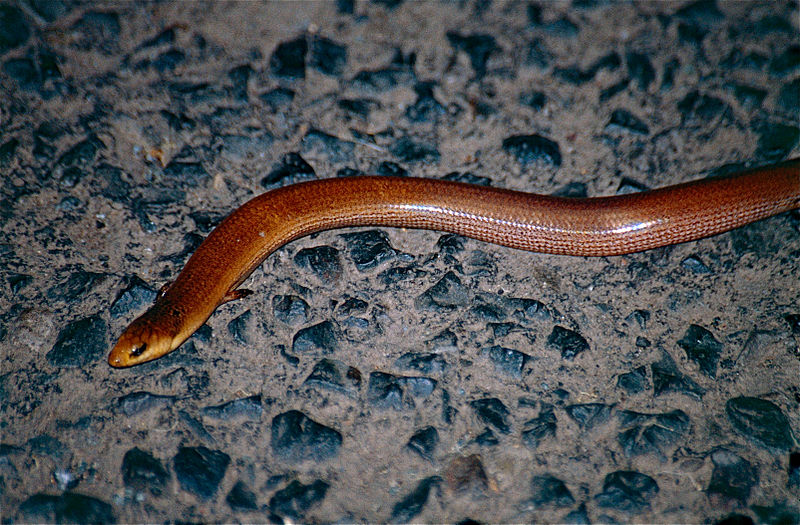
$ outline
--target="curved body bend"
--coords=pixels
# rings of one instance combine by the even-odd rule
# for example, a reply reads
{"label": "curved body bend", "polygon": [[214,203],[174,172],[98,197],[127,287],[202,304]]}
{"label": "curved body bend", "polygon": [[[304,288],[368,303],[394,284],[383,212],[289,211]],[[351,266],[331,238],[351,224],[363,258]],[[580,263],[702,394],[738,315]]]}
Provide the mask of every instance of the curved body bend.
{"label": "curved body bend", "polygon": [[292,240],[314,232],[346,226],[386,226],[440,230],[519,249],[556,254],[584,256],[604,256],[630,253],[707,237],[782,212],[800,207],[800,158],[782,163],[750,170],[732,176],[701,180],[635,194],[578,199],[547,196],[431,179],[384,177],[364,177],[323,179],[291,185],[261,194],[234,211],[213,231],[190,258],[177,278],[145,313],[130,324],[108,356],[113,367],[126,367],[155,359],[177,348],[201,326],[219,305],[243,295],[235,290],[272,251]]}

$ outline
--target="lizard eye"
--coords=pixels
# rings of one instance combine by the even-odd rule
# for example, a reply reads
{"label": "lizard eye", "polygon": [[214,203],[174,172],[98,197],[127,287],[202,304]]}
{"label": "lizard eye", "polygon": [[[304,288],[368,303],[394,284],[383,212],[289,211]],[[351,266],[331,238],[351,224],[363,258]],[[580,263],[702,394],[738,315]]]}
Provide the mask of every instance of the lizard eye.
{"label": "lizard eye", "polygon": [[147,348],[147,343],[142,343],[133,347],[130,353],[131,357],[137,357],[142,355]]}

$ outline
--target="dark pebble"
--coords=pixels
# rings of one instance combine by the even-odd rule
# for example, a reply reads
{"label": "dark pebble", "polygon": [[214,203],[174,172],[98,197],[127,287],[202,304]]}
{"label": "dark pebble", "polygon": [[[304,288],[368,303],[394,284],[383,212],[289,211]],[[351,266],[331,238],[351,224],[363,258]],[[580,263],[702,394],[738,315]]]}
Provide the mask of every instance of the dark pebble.
{"label": "dark pebble", "polygon": [[93,497],[71,492],[67,492],[59,496],[54,496],[43,494],[35,494],[20,504],[19,513],[24,516],[26,521],[37,522],[62,523],[116,523],[116,517],[110,504]]}
{"label": "dark pebble", "polygon": [[12,5],[1,4],[0,7],[0,55],[25,43],[28,39],[30,35],[30,28],[21,10]]}
{"label": "dark pebble", "polygon": [[516,135],[505,138],[502,143],[503,149],[515,157],[518,162],[524,166],[540,160],[546,161],[556,167],[561,165],[561,156],[559,144],[547,138],[537,134],[530,135]]}
{"label": "dark pebble", "polygon": [[399,368],[409,371],[421,373],[428,375],[436,374],[441,376],[448,368],[448,364],[443,355],[435,353],[422,353],[411,352],[404,354],[395,361],[394,365]]}
{"label": "dark pebble", "polygon": [[132,190],[131,185],[128,180],[129,176],[121,168],[102,163],[95,168],[95,177],[104,183],[100,193],[111,200],[127,205],[130,203]]}
{"label": "dark pebble", "polygon": [[216,493],[220,483],[224,476],[230,462],[230,457],[223,452],[206,448],[202,446],[196,447],[181,447],[173,459],[173,467],[181,487],[185,490],[191,492],[203,500],[210,500]]}
{"label": "dark pebble", "polygon": [[706,122],[717,119],[722,115],[730,114],[731,111],[729,106],[719,98],[696,91],[692,91],[677,103],[677,107],[684,121],[689,121]]}
{"label": "dark pebble", "polygon": [[675,12],[675,16],[681,19],[701,24],[705,27],[708,28],[720,22],[724,17],[717,5],[716,0],[694,0],[696,1],[686,4]]}
{"label": "dark pebble", "polygon": [[577,25],[566,17],[561,17],[551,22],[544,24],[543,28],[555,36],[566,38],[572,38],[578,35],[579,29]]}
{"label": "dark pebble", "polygon": [[772,122],[763,126],[759,131],[758,147],[754,155],[767,161],[778,161],[784,159],[800,141],[800,128],[796,126],[776,122]]}
{"label": "dark pebble", "polygon": [[269,507],[272,512],[280,516],[302,521],[307,511],[315,505],[319,504],[324,498],[329,487],[329,484],[321,480],[317,480],[307,485],[305,485],[296,480],[292,480],[285,488],[278,491],[272,496],[269,502]]}
{"label": "dark pebble", "polygon": [[424,459],[429,461],[433,461],[433,455],[439,442],[439,434],[436,428],[432,426],[427,426],[416,431],[409,440],[406,447],[418,454]]}
{"label": "dark pebble", "polygon": [[337,456],[342,443],[342,437],[339,432],[314,421],[300,411],[292,410],[273,417],[271,428],[271,448],[275,456],[289,462],[298,463],[306,460],[323,461]]}
{"label": "dark pebble", "polygon": [[647,92],[650,85],[655,79],[655,70],[648,56],[641,53],[633,52],[626,53],[626,61],[628,73],[632,79],[636,81],[641,91]]}
{"label": "dark pebble", "polygon": [[719,361],[723,346],[708,330],[700,326],[691,324],[684,335],[677,343],[686,353],[687,357],[696,363],[704,374],[711,378],[715,378]]}
{"label": "dark pebble", "polygon": [[574,420],[578,424],[581,429],[590,430],[596,426],[606,423],[610,417],[615,405],[609,405],[601,403],[585,403],[581,404],[566,405],[565,410],[568,416]]}
{"label": "dark pebble", "polygon": [[[492,179],[485,176],[480,176],[470,172],[463,172],[455,171],[448,173],[442,177],[443,180],[447,180],[466,183],[481,186],[492,186]],[[441,237],[464,238],[456,234],[446,234]]]}
{"label": "dark pebble", "polygon": [[59,157],[54,168],[54,173],[58,174],[65,169],[69,167],[76,167],[83,170],[88,169],[94,162],[98,152],[106,146],[96,135],[91,135],[73,146]]}
{"label": "dark pebble", "polygon": [[302,140],[302,152],[304,156],[313,158],[324,159],[331,163],[343,163],[352,161],[355,144],[351,141],[341,139],[337,137],[316,129],[310,129],[305,135]]}
{"label": "dark pebble", "polygon": [[228,77],[231,81],[232,85],[232,91],[231,96],[236,100],[242,102],[247,102],[248,98],[248,82],[255,72],[249,64],[244,64],[235,67],[228,71]]}
{"label": "dark pebble", "polygon": [[290,89],[283,87],[278,87],[259,95],[259,98],[270,112],[277,112],[284,109],[291,104],[296,93]]}
{"label": "dark pebble", "polygon": [[788,473],[789,481],[788,486],[795,489],[800,488],[800,452],[796,451],[789,454],[789,462]]}
{"label": "dark pebble", "polygon": [[164,45],[173,43],[175,40],[175,29],[171,27],[162,31],[155,36],[146,40],[137,46],[138,50],[154,47],[158,47]]}
{"label": "dark pebble", "polygon": [[416,101],[407,108],[405,114],[408,119],[413,122],[433,122],[439,117],[446,115],[447,111],[446,107],[437,101],[432,90],[436,85],[432,82],[421,82],[414,87],[417,97]]}
{"label": "dark pebble", "polygon": [[1,144],[0,147],[0,167],[8,167],[11,161],[15,156],[17,149],[19,145],[19,140],[16,138],[12,138]]}
{"label": "dark pebble", "polygon": [[250,489],[247,484],[240,480],[234,484],[234,485],[226,496],[226,502],[231,509],[237,511],[253,511],[258,509],[258,507],[255,494]]}
{"label": "dark pebble", "polygon": [[529,107],[537,111],[541,110],[545,105],[547,101],[547,98],[544,92],[538,91],[528,91],[530,92],[525,92],[520,95],[520,103]]}
{"label": "dark pebble", "polygon": [[272,302],[273,315],[277,319],[287,324],[295,326],[305,324],[308,320],[310,308],[309,304],[299,296],[293,295],[278,295],[273,297]]}
{"label": "dark pebble", "polygon": [[449,271],[435,284],[416,298],[415,305],[417,309],[424,310],[440,311],[444,310],[448,311],[469,303],[469,295],[467,290],[453,271]]}
{"label": "dark pebble", "polygon": [[13,294],[17,294],[23,289],[27,287],[33,280],[33,276],[26,274],[14,273],[7,276],[7,281],[11,290]]}
{"label": "dark pebble", "polygon": [[337,0],[336,3],[338,13],[346,15],[353,15],[355,8],[355,0]]}
{"label": "dark pebble", "polygon": [[33,133],[34,144],[33,155],[41,161],[49,162],[55,154],[56,149],[54,145],[59,138],[66,134],[67,130],[63,127],[60,122],[42,122]]}
{"label": "dark pebble", "polygon": [[324,245],[315,247],[302,249],[297,252],[293,259],[295,264],[304,269],[309,270],[314,273],[321,282],[327,285],[333,285],[339,282],[342,276],[343,271],[338,250],[331,246]]}
{"label": "dark pebble", "polygon": [[495,371],[505,374],[518,379],[522,377],[522,372],[525,365],[531,359],[528,355],[516,350],[495,345],[491,347],[483,349],[480,354],[485,356],[493,363]]}
{"label": "dark pebble", "polygon": [[714,521],[714,525],[753,525],[754,523],[753,519],[747,515],[736,513],[732,513],[721,519],[715,522]]}
{"label": "dark pebble", "polygon": [[251,310],[247,310],[233,319],[227,324],[227,329],[229,333],[235,341],[242,345],[247,345],[249,341],[247,336],[249,324],[253,316]]}
{"label": "dark pebble", "polygon": [[470,406],[473,410],[480,421],[496,429],[505,435],[511,432],[509,420],[510,413],[502,401],[496,398],[484,398],[471,401]]}
{"label": "dark pebble", "polygon": [[510,302],[513,309],[513,316],[520,321],[547,321],[551,320],[552,316],[546,306],[540,301],[532,299],[522,298],[512,298]]}
{"label": "dark pebble", "polygon": [[410,163],[417,162],[434,163],[439,161],[440,153],[434,145],[425,144],[407,137],[402,137],[390,145],[389,152],[402,162]]}
{"label": "dark pebble", "polygon": [[170,49],[158,55],[158,56],[146,65],[161,73],[172,71],[186,60],[186,56],[184,52],[178,49]]}
{"label": "dark pebble", "polygon": [[726,505],[734,501],[745,506],[752,490],[758,482],[758,472],[749,462],[730,451],[723,449],[717,449],[711,453],[711,460],[714,466],[706,492],[713,503]]}
{"label": "dark pebble", "polygon": [[684,394],[700,400],[706,391],[690,378],[681,373],[670,356],[665,352],[660,361],[651,364],[651,371],[653,379],[653,384],[654,396],[658,396],[667,393],[674,392]]}
{"label": "dark pebble", "polygon": [[549,66],[553,59],[553,54],[547,49],[542,40],[537,38],[528,43],[524,54],[525,58],[525,64],[543,69],[545,69]]}
{"label": "dark pebble", "polygon": [[550,437],[554,437],[557,429],[557,420],[552,406],[543,406],[538,416],[527,421],[523,424],[521,436],[523,443],[528,447],[535,450],[544,438]]}
{"label": "dark pebble", "polygon": [[643,121],[625,109],[615,109],[612,113],[609,121],[606,127],[607,129],[627,131],[636,134],[645,135],[649,134],[649,128]]}
{"label": "dark pebble", "polygon": [[210,85],[205,82],[194,83],[196,82],[177,81],[168,83],[166,86],[172,96],[180,100],[193,104],[205,103],[212,105],[221,103],[222,99],[228,95],[226,91]]}
{"label": "dark pebble", "polygon": [[722,60],[721,65],[727,68],[734,69],[749,69],[755,71],[763,70],[769,61],[769,57],[761,52],[755,51],[751,51],[745,54],[740,48],[736,47]]}
{"label": "dark pebble", "polygon": [[90,293],[91,290],[106,279],[108,275],[93,272],[81,271],[71,272],[66,281],[63,281],[48,289],[46,293],[48,298],[56,300],[66,301],[70,303],[80,300]]}
{"label": "dark pebble", "polygon": [[789,114],[796,115],[800,110],[800,78],[796,78],[782,86],[777,97],[777,105]]}
{"label": "dark pebble", "polygon": [[712,270],[697,256],[693,255],[684,259],[681,263],[682,266],[695,274],[701,275],[708,274],[712,273]]}
{"label": "dark pebble", "polygon": [[617,415],[624,430],[617,437],[619,443],[627,457],[650,453],[655,453],[663,459],[666,457],[664,449],[674,444],[684,437],[689,430],[691,420],[682,410],[674,410],[670,412],[659,414],[645,414],[632,411],[622,411]]}
{"label": "dark pebble", "polygon": [[206,183],[212,178],[199,162],[187,162],[171,161],[163,170],[163,174],[166,180],[170,181],[177,187],[181,187],[185,186],[192,187],[196,187]]}
{"label": "dark pebble", "polygon": [[[559,520],[563,523],[567,523],[575,525],[589,525],[593,522],[589,518],[587,509],[585,503],[581,503],[578,508],[568,513],[562,518]],[[598,517],[599,522],[608,523],[614,523],[614,520],[602,517]]]}
{"label": "dark pebble", "polygon": [[428,500],[431,489],[439,486],[442,480],[439,476],[431,476],[420,481],[413,491],[400,501],[395,504],[392,511],[391,520],[395,523],[405,523],[409,522],[418,515],[423,509]]}
{"label": "dark pebble", "polygon": [[280,43],[273,52],[270,58],[269,63],[270,71],[277,76],[297,79],[301,79],[305,78],[305,74],[306,56],[308,52],[308,45],[305,36],[301,36],[294,40]]}
{"label": "dark pebble", "polygon": [[202,409],[203,415],[215,419],[222,420],[247,419],[253,421],[260,421],[263,410],[262,399],[261,393],[251,396],[235,399],[218,405],[206,407]]}
{"label": "dark pebble", "polygon": [[284,155],[279,163],[275,165],[266,177],[262,178],[260,182],[261,186],[270,189],[278,185],[286,185],[295,182],[299,179],[306,178],[312,178],[316,176],[314,169],[296,152],[291,152]]}
{"label": "dark pebble", "polygon": [[350,316],[364,314],[368,311],[369,303],[361,299],[350,297],[336,307],[336,314],[339,316]]}
{"label": "dark pebble", "polygon": [[617,53],[613,52],[598,59],[585,70],[582,69],[577,66],[572,66],[554,69],[553,74],[564,81],[576,85],[580,85],[588,82],[594,79],[598,72],[603,69],[616,70],[621,64],[621,59]]}
{"label": "dark pebble", "polygon": [[603,103],[611,99],[618,94],[626,91],[630,83],[630,79],[624,78],[619,81],[600,91],[599,102]]}
{"label": "dark pebble", "polygon": [[155,408],[172,405],[176,399],[175,396],[153,394],[145,391],[137,391],[118,397],[115,403],[117,410],[123,414],[129,417],[146,411]]}
{"label": "dark pebble", "polygon": [[338,100],[337,105],[346,112],[352,115],[366,119],[370,114],[373,111],[380,108],[380,103],[374,99],[361,97],[363,98],[347,98]]}
{"label": "dark pebble", "polygon": [[58,460],[66,456],[69,452],[68,447],[58,439],[47,434],[43,434],[30,439],[27,443],[30,449],[32,455],[47,456]]}
{"label": "dark pebble", "polygon": [[585,183],[579,182],[570,182],[551,194],[556,197],[579,198],[583,198],[587,197],[587,187]]}
{"label": "dark pebble", "polygon": [[179,410],[178,415],[181,422],[200,440],[212,443],[216,442],[215,438],[208,432],[202,422],[184,410]]}
{"label": "dark pebble", "polygon": [[400,267],[392,267],[380,272],[378,275],[380,282],[387,286],[394,284],[398,282],[410,279],[419,278],[426,274],[424,271],[415,266],[402,266]]}
{"label": "dark pebble", "polygon": [[595,496],[595,500],[600,507],[613,509],[631,513],[640,513],[650,509],[650,500],[659,492],[659,488],[655,480],[649,476],[635,471],[618,471],[608,474],[605,478],[602,492]]}
{"label": "dark pebble", "polygon": [[770,63],[769,69],[771,73],[780,76],[786,76],[795,73],[800,67],[800,45],[796,44],[792,44],[785,50],[780,55],[774,56]]}
{"label": "dark pebble", "polygon": [[528,25],[530,28],[543,29],[558,37],[570,38],[576,36],[578,32],[578,26],[568,19],[564,17],[549,22],[545,20],[542,14],[542,6],[537,3],[529,3],[526,12],[527,13]]}
{"label": "dark pebble", "polygon": [[295,353],[313,352],[319,354],[330,354],[336,351],[338,344],[338,339],[337,330],[334,324],[330,321],[324,321],[317,324],[301,329],[294,335],[292,345],[292,351]]}
{"label": "dark pebble", "polygon": [[500,443],[494,432],[490,428],[486,427],[482,433],[475,437],[475,443],[481,446],[489,447],[496,446]]}
{"label": "dark pebble", "polygon": [[164,467],[161,461],[148,452],[142,450],[138,448],[132,448],[126,452],[122,460],[121,471],[124,484],[129,487],[141,492],[147,490],[152,494],[157,496],[161,494],[167,483],[170,478],[170,474]]}
{"label": "dark pebble", "polygon": [[797,506],[793,505],[791,501],[779,501],[773,505],[752,505],[750,508],[754,513],[759,523],[774,525],[778,525],[791,524],[795,525],[800,522],[800,513]]}
{"label": "dark pebble", "polygon": [[560,351],[562,358],[572,360],[575,356],[584,351],[589,350],[589,345],[585,338],[575,331],[559,326],[555,326],[552,331],[547,340],[547,345],[552,349]]}
{"label": "dark pebble", "polygon": [[338,392],[352,398],[356,398],[360,390],[362,380],[362,376],[360,371],[339,361],[325,358],[318,361],[305,381],[305,385],[323,388]]}
{"label": "dark pebble", "polygon": [[463,51],[469,58],[473,69],[478,77],[484,76],[486,70],[486,65],[491,55],[500,50],[492,36],[487,34],[482,34],[462,35],[454,31],[447,31],[446,36],[451,46],[456,51]]}
{"label": "dark pebble", "polygon": [[49,23],[54,22],[60,18],[64,17],[68,13],[76,6],[66,0],[52,0],[48,1],[41,1],[31,2],[29,5],[36,13]]}
{"label": "dark pebble", "polygon": [[389,161],[381,161],[375,169],[375,174],[381,176],[404,177],[408,177],[408,171],[399,164],[395,162]]}
{"label": "dark pebble", "polygon": [[617,379],[617,385],[625,390],[630,394],[634,394],[639,393],[648,388],[649,384],[647,377],[646,366],[640,366],[630,372],[620,374]]}
{"label": "dark pebble", "polygon": [[71,322],[61,330],[52,349],[47,353],[46,358],[52,365],[60,367],[82,367],[100,360],[107,348],[107,323],[98,315]]}
{"label": "dark pebble", "polygon": [[786,314],[784,317],[790,328],[792,333],[796,335],[800,335],[800,314]]}
{"label": "dark pebble", "polygon": [[537,475],[532,478],[531,485],[531,489],[532,495],[530,501],[536,508],[551,507],[567,507],[573,504],[575,500],[571,493],[563,481],[549,474],[545,475]]}
{"label": "dark pebble", "polygon": [[340,76],[344,71],[347,60],[347,48],[343,45],[337,43],[332,40],[315,34],[311,39],[308,65],[327,75]]}
{"label": "dark pebble", "polygon": [[[735,84],[731,86],[732,92],[738,101],[746,108],[756,109],[760,107],[769,92],[763,89],[741,84]],[[778,96],[778,104],[781,105],[781,95]]]}
{"label": "dark pebble", "polygon": [[391,409],[396,410],[413,409],[415,405],[412,397],[426,397],[431,394],[436,382],[430,379],[421,377],[409,377],[397,376],[382,372],[371,372],[369,380],[367,394],[367,400],[378,409]]}
{"label": "dark pebble", "polygon": [[354,88],[367,92],[373,93],[377,95],[400,86],[406,85],[415,82],[416,78],[413,69],[403,65],[396,64],[374,70],[364,70],[357,73],[352,79],[351,84]]}
{"label": "dark pebble", "polygon": [[363,271],[377,266],[385,261],[395,258],[397,254],[385,233],[379,230],[369,230],[354,233],[342,234],[341,236],[347,244],[348,254],[350,258],[356,266],[358,270]]}
{"label": "dark pebble", "polygon": [[796,444],[788,419],[778,406],[770,401],[753,397],[737,397],[726,401],[726,413],[731,424],[735,430],[745,436],[753,439],[764,446],[785,450],[791,449]]}
{"label": "dark pebble", "polygon": [[107,53],[115,51],[120,31],[119,15],[114,12],[89,11],[82,16],[79,20],[75,22],[71,28],[70,39],[79,49],[86,50],[94,49]]}
{"label": "dark pebble", "polygon": [[42,80],[34,62],[29,58],[12,58],[7,60],[3,64],[3,71],[16,82],[21,90],[33,92],[40,91],[42,86]]}
{"label": "dark pebble", "polygon": [[469,311],[470,317],[473,317],[484,323],[496,323],[505,319],[506,317],[506,312],[496,304],[487,304],[489,303],[476,304],[474,303],[481,302],[481,298],[477,297]]}

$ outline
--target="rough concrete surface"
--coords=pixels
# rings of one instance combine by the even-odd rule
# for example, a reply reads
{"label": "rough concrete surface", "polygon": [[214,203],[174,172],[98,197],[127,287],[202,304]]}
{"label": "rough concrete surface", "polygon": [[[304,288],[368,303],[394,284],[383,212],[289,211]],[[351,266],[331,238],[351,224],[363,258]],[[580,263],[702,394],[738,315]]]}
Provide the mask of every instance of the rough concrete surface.
{"label": "rough concrete surface", "polygon": [[0,506],[3,522],[722,522],[798,523],[800,508],[800,216],[786,213],[714,238],[627,256],[584,258],[527,253],[438,232],[365,227],[326,232],[292,242],[267,258],[244,285],[255,294],[222,306],[187,344],[160,360],[127,370],[108,367],[105,355],[122,330],[180,270],[200,241],[228,212],[265,190],[312,178],[372,174],[396,174],[459,180],[533,192],[591,196],[643,190],[799,155],[800,32],[797,2],[430,1],[313,2],[84,2],[27,0],[0,4]]}

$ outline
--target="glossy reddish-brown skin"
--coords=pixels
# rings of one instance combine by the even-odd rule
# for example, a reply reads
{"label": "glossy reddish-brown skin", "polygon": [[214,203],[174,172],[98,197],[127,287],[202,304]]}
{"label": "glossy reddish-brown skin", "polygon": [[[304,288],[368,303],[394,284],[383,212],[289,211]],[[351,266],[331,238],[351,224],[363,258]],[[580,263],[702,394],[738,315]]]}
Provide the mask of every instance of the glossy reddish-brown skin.
{"label": "glossy reddish-brown skin", "polygon": [[605,256],[636,252],[713,235],[800,206],[800,158],[779,164],[747,171],[734,176],[702,180],[635,194],[583,199],[561,198],[431,179],[384,177],[363,177],[314,180],[269,191],[240,206],[215,229],[191,257],[181,273],[154,305],[127,328],[109,356],[111,366],[124,367],[152,360],[180,346],[229,296],[271,252],[291,240],[318,231],[346,226],[389,226],[441,230],[519,249],[564,255]]}

